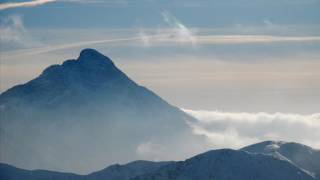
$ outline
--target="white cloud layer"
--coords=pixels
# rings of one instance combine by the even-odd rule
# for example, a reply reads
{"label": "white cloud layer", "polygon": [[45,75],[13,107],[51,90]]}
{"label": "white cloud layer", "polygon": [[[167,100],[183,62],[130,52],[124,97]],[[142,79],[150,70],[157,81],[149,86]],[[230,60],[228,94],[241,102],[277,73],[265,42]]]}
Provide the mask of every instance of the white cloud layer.
{"label": "white cloud layer", "polygon": [[272,114],[263,112],[253,113],[242,112],[240,113],[216,111],[209,111],[199,110],[199,111],[183,109],[182,110],[199,120],[196,122],[189,122],[189,124],[192,128],[194,134],[201,135],[207,138],[208,142],[212,145],[218,147],[224,147],[239,148],[246,145],[266,140],[274,140],[293,141],[309,145],[313,147],[320,148],[320,113],[305,115],[298,114],[276,113]]}

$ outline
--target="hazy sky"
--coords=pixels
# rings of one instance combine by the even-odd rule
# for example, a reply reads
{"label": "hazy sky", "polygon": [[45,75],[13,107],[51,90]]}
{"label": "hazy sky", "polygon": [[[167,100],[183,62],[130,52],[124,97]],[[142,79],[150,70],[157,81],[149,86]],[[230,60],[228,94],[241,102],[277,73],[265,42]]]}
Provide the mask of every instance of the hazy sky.
{"label": "hazy sky", "polygon": [[[205,110],[197,113],[211,111],[210,116],[215,120],[219,119],[215,113],[234,113],[230,121],[241,112],[251,113],[258,120],[261,116],[254,113],[266,112],[271,123],[274,118],[292,128],[292,114],[299,115],[297,119],[308,119],[302,122],[308,122],[303,132],[307,132],[318,126],[320,105],[320,0],[314,0],[204,0],[198,1],[184,0],[42,0],[1,1],[0,7],[1,79],[1,92],[16,84],[23,83],[39,75],[44,68],[51,64],[60,63],[67,59],[76,58],[81,49],[88,47],[95,48],[111,58],[118,66],[134,80],[154,91],[172,104],[182,108],[196,110]],[[244,135],[240,132],[248,132],[235,123],[226,123],[223,130],[218,131],[224,133],[233,128],[239,139],[232,137],[232,142],[242,138],[245,143],[274,137],[286,140],[296,140],[311,144],[310,137],[320,137],[320,134],[312,134],[299,140],[296,136],[290,136],[298,129],[294,128],[286,134],[282,134],[280,129],[269,127],[276,130],[271,136],[258,134]],[[264,129],[260,124],[252,123],[251,128]],[[203,131],[202,123],[196,130],[199,134],[199,127],[202,127],[202,134],[213,136]],[[192,111],[186,111],[201,118],[204,117]],[[288,116],[277,116],[276,112],[283,113]],[[210,126],[205,130],[217,131]],[[319,147],[320,141],[313,144]],[[311,121],[317,123],[311,125]],[[215,140],[220,136],[214,136]]]}

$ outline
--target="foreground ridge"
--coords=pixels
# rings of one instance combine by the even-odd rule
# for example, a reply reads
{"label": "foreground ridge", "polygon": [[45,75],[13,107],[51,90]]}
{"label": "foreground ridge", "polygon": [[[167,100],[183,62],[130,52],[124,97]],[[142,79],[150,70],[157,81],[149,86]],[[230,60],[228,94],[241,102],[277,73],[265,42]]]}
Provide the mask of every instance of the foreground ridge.
{"label": "foreground ridge", "polygon": [[[285,179],[296,180],[319,180],[290,162],[286,160],[277,157],[262,153],[252,153],[242,150],[220,149],[218,150],[212,150],[195,156],[184,161],[174,162],[175,161],[167,162],[136,161],[123,165],[116,164],[102,170],[86,175],[79,175],[68,173],[61,173],[41,170],[33,171],[24,170],[3,164],[0,165],[0,179],[5,178],[14,180],[23,178],[27,180],[35,179],[48,180],[53,178],[57,180],[129,180],[198,180],[196,179],[207,180],[215,179],[224,180],[230,179],[247,180],[281,180]],[[271,143],[271,141],[267,143],[264,142],[252,145],[244,148],[255,147]],[[291,143],[282,142],[282,145]],[[294,143],[299,146],[305,146],[300,144]],[[308,153],[307,151],[303,153]]]}

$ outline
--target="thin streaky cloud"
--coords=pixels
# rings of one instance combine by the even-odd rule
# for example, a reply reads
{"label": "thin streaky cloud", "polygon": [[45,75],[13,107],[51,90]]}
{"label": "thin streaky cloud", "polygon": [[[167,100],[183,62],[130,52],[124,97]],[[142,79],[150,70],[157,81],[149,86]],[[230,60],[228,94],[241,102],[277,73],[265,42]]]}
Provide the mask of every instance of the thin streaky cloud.
{"label": "thin streaky cloud", "polygon": [[[182,41],[179,37],[175,38],[170,32],[166,34],[146,35],[141,36],[141,35],[123,38],[109,39],[96,40],[62,44],[44,47],[36,48],[32,48],[23,50],[19,50],[3,53],[3,57],[10,57],[23,54],[24,55],[30,55],[41,54],[61,50],[67,49],[98,44],[121,43],[128,43],[136,41],[140,41],[144,42],[147,38],[149,44],[152,44],[153,46],[160,45],[168,45],[177,43],[181,45],[181,43],[185,43],[185,45],[191,45],[189,40]],[[307,36],[303,37],[287,36],[279,36],[249,35],[216,35],[212,36],[208,35],[209,36],[194,36],[198,44],[208,45],[213,44],[237,44],[260,43],[274,43],[285,42],[289,43],[300,42],[320,42],[320,36]],[[142,45],[146,48],[145,44],[141,43],[142,44],[135,44],[136,47]]]}
{"label": "thin streaky cloud", "polygon": [[[64,44],[62,44],[51,46],[36,48],[32,48],[24,50],[11,51],[8,53],[9,55],[10,58],[11,56],[10,54],[15,54],[12,56],[19,55],[23,54],[26,55],[30,55],[41,54],[55,51],[69,49],[85,46],[97,44],[102,44],[128,42],[137,41],[142,40],[140,36],[134,36],[132,37],[125,38],[107,39],[100,40],[84,41],[79,42]],[[156,36],[148,36],[148,38],[160,38],[160,36],[166,36],[164,35],[158,35]]]}
{"label": "thin streaky cloud", "polygon": [[0,6],[0,10],[10,9],[10,8],[27,7],[32,7],[41,5],[53,2],[55,2],[58,0],[33,0],[35,1],[19,2],[13,2],[1,3]]}
{"label": "thin streaky cloud", "polygon": [[12,8],[29,7],[33,7],[43,5],[48,3],[57,2],[63,2],[78,3],[87,4],[98,3],[111,4],[126,5],[127,3],[127,1],[123,0],[110,1],[98,0],[32,0],[34,1],[18,2],[12,2],[0,3],[0,10],[10,9]]}
{"label": "thin streaky cloud", "polygon": [[198,42],[202,44],[225,44],[250,43],[267,43],[286,42],[306,42],[310,41],[311,42],[316,41],[320,41],[320,36],[276,36],[256,35],[208,35],[206,36],[198,36],[196,37]]}
{"label": "thin streaky cloud", "polygon": [[153,45],[160,44],[158,45],[164,44],[168,45],[168,43],[183,43],[187,45],[191,42],[196,42],[198,46],[199,45],[222,44],[248,44],[271,43],[284,43],[307,42],[319,42],[320,40],[320,36],[277,36],[255,35],[202,35],[192,36],[193,40],[187,39],[188,38],[183,39],[179,37],[174,36],[174,34],[170,33],[165,36],[161,36],[159,39],[159,36],[151,37],[149,41],[149,43],[153,43]]}

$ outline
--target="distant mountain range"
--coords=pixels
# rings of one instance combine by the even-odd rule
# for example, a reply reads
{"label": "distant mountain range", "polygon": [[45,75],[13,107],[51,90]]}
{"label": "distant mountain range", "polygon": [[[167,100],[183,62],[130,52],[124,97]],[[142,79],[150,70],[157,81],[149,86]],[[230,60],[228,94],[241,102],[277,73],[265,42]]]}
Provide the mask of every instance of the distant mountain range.
{"label": "distant mountain range", "polygon": [[[195,153],[198,146],[186,147],[193,143],[199,144],[202,140],[193,134],[186,122],[196,120],[179,109],[169,104],[150,90],[137,84],[116,67],[110,59],[93,49],[83,49],[77,59],[67,60],[60,65],[53,65],[45,69],[40,76],[26,83],[9,89],[0,95],[0,111],[1,115],[0,126],[1,139],[0,143],[1,149],[1,161],[7,163],[30,169],[40,167],[47,169],[74,171],[85,173],[116,162],[127,162],[137,159],[170,159],[174,157],[184,158]],[[171,149],[181,148],[184,152],[179,154],[170,153]],[[152,148],[162,152],[157,154],[153,154]]]}
{"label": "distant mountain range", "polygon": [[[191,158],[184,161],[159,162],[143,161],[136,161],[123,165],[116,164],[102,170],[86,175],[79,175],[68,173],[63,173],[40,170],[32,170],[34,171],[20,169],[6,164],[0,164],[0,178],[8,180],[75,180],[200,180],[227,180],[231,179],[240,180],[318,180],[313,169],[318,169],[320,165],[318,160],[311,169],[307,163],[312,164],[311,158],[315,162],[320,156],[320,151],[304,145],[295,143],[277,142],[268,141],[246,147],[239,150],[223,149],[209,151]],[[269,150],[273,148],[272,152],[284,152],[286,148],[291,149],[281,156],[270,154]],[[306,159],[304,164],[300,164],[295,160],[299,157],[311,157]]]}

